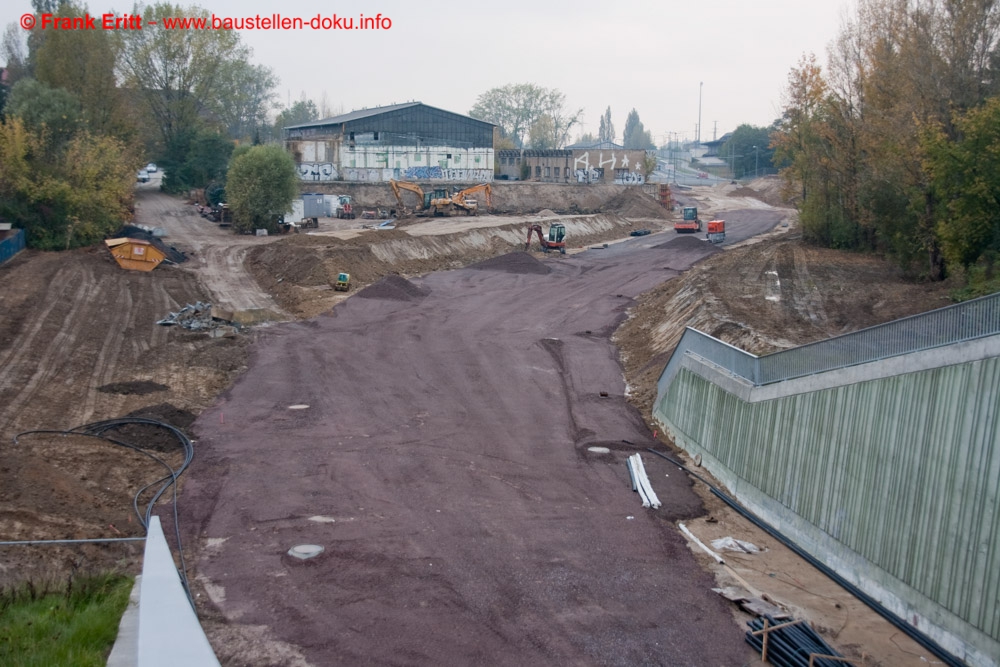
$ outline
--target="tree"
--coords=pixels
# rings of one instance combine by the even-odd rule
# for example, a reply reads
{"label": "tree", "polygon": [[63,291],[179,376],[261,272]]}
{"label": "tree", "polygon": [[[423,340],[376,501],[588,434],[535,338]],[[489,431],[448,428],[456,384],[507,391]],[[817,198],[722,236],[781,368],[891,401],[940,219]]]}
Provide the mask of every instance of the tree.
{"label": "tree", "polygon": [[[90,132],[117,136],[127,140],[135,134],[136,128],[125,107],[123,95],[118,85],[115,72],[117,53],[111,32],[103,30],[54,30],[49,32],[33,53],[35,79],[47,85],[70,92],[79,100],[83,119]],[[70,3],[63,3],[59,11],[61,17],[83,17],[85,11]]]}
{"label": "tree", "polygon": [[226,82],[227,94],[221,94],[213,101],[214,107],[212,111],[220,120],[230,138],[242,141],[250,141],[260,129],[268,125],[270,113],[275,107],[278,78],[271,69],[262,65],[254,65],[242,59],[225,62],[221,67],[220,79]]}
{"label": "tree", "polygon": [[602,116],[600,120],[599,132],[598,137],[600,142],[614,142],[615,138],[615,130],[611,118],[611,111],[610,105]]}
{"label": "tree", "polygon": [[548,89],[529,83],[511,84],[491,89],[480,95],[469,113],[471,117],[490,122],[498,126],[502,137],[507,137],[519,148],[524,146],[526,136],[532,127],[544,114],[551,118],[556,147],[562,146],[567,142],[571,129],[578,124],[582,109],[573,112],[565,109],[565,95],[555,89]]}
{"label": "tree", "polygon": [[599,142],[599,138],[592,133],[588,132],[582,134],[577,138],[576,142],[577,144],[590,145],[595,144]]}
{"label": "tree", "polygon": [[318,112],[315,103],[311,100],[304,99],[294,103],[291,107],[280,112],[277,117],[274,124],[276,134],[280,139],[282,130],[286,127],[302,124],[314,121],[319,118]]}
{"label": "tree", "polygon": [[277,217],[290,210],[292,201],[298,194],[299,179],[295,164],[290,155],[278,145],[254,146],[233,160],[227,176],[226,195],[234,217],[233,227],[236,231],[247,232],[262,228],[277,232]]}
{"label": "tree", "polygon": [[966,270],[982,260],[992,269],[1000,254],[1000,98],[995,97],[964,115],[957,112],[951,124],[961,137],[956,141],[950,141],[943,124],[927,130],[921,138],[926,157],[924,163],[941,204],[936,230],[940,238],[943,253],[948,263]]}
{"label": "tree", "polygon": [[[160,145],[164,147],[177,144],[178,137],[207,122],[203,114],[221,108],[237,96],[236,82],[227,80],[225,75],[232,72],[231,64],[249,59],[249,51],[240,41],[239,33],[231,30],[171,30],[157,29],[115,31],[121,42],[120,75],[126,86],[135,91],[154,122]],[[143,7],[143,23],[154,21],[163,26],[164,18],[185,17],[210,19],[210,12],[196,7],[183,8],[165,2]]]}
{"label": "tree", "polygon": [[774,128],[757,127],[742,123],[719,149],[719,157],[730,162],[734,178],[745,178],[771,168],[774,151],[770,146],[770,136]]}
{"label": "tree", "polygon": [[115,230],[130,214],[137,158],[126,145],[112,138],[94,135],[83,131],[72,137],[61,151],[53,153],[46,148],[40,134],[32,132],[19,117],[13,116],[0,123],[0,216],[16,219],[25,230],[29,247],[47,250],[60,249],[92,244]]}
{"label": "tree", "polygon": [[207,187],[214,182],[224,183],[231,156],[234,148],[233,141],[214,130],[193,128],[188,132],[178,135],[167,147],[161,162],[165,173],[162,185],[163,190],[176,193],[195,188]]}
{"label": "tree", "polygon": [[556,129],[555,124],[552,119],[548,114],[543,114],[532,125],[529,132],[529,144],[532,149],[541,150],[552,149],[557,148],[558,139],[556,135]]}
{"label": "tree", "polygon": [[623,140],[623,144],[626,149],[630,149],[651,150],[656,148],[650,132],[646,130],[639,118],[637,111],[633,108],[628,115],[624,129]]}
{"label": "tree", "polygon": [[53,88],[30,78],[19,80],[12,88],[7,106],[7,114],[21,119],[27,129],[41,138],[50,158],[67,143],[82,125],[82,114],[79,100],[72,93],[60,88]]}

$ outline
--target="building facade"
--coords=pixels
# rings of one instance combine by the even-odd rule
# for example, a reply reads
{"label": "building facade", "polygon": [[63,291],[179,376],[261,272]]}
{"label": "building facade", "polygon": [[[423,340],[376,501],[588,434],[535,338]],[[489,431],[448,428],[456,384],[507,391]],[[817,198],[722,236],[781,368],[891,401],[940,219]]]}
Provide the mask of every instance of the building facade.
{"label": "building facade", "polygon": [[526,180],[559,183],[610,183],[630,185],[639,185],[645,182],[643,162],[647,154],[644,150],[627,149],[609,142],[592,145],[577,145],[558,150],[513,149],[497,151],[497,174],[500,179],[511,180]]}
{"label": "building facade", "polygon": [[415,102],[361,110],[284,129],[285,146],[296,162],[301,180],[308,182],[361,181],[384,182],[390,180],[489,182],[494,178],[494,124]]}

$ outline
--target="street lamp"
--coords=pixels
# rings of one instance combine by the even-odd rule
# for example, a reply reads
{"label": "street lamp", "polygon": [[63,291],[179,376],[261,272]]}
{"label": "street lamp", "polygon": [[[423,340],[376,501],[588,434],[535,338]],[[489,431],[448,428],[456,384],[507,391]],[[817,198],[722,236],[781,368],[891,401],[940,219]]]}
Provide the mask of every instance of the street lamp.
{"label": "street lamp", "polygon": [[759,158],[759,150],[758,146],[754,145],[753,148],[755,151],[755,178],[759,177],[758,176]]}

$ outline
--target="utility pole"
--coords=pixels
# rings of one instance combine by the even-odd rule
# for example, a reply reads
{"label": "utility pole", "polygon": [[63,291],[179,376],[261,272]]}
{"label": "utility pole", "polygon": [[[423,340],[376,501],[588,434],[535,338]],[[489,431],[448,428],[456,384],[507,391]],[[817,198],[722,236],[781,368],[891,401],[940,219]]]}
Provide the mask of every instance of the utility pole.
{"label": "utility pole", "polygon": [[702,96],[703,82],[700,82],[699,87],[699,103],[698,120],[696,140],[696,145],[700,145],[700,134],[702,118]]}
{"label": "utility pole", "polygon": [[759,150],[758,146],[754,145],[753,147],[755,151],[755,179],[758,175],[759,159]]}

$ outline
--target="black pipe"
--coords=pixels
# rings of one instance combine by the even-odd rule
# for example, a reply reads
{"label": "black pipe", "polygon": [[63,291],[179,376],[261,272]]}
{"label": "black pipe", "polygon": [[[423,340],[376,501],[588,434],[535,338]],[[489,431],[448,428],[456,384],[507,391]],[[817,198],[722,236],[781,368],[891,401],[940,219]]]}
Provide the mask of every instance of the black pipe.
{"label": "black pipe", "polygon": [[732,508],[797,554],[860,600],[912,639],[928,650],[950,667],[965,667],[966,663],[947,651],[932,639],[897,616],[876,600],[800,547],[796,543],[740,505],[736,501],[676,460],[652,448],[647,448],[648,451],[667,460],[706,484],[714,494]]}

